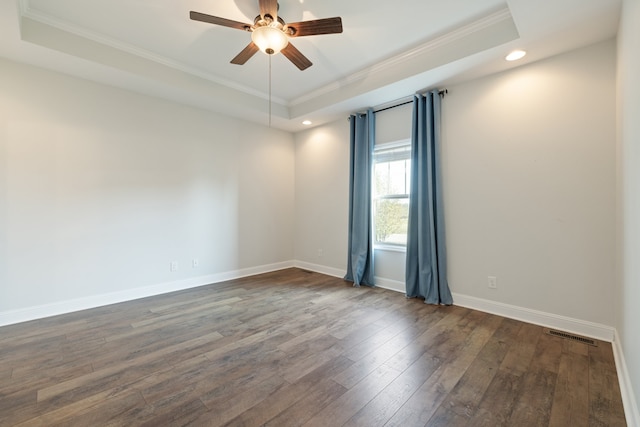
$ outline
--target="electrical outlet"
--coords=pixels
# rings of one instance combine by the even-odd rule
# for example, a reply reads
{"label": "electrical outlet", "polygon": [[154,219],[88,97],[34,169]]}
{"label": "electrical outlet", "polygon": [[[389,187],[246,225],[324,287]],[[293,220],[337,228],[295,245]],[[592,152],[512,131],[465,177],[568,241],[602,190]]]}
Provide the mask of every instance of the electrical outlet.
{"label": "electrical outlet", "polygon": [[488,276],[488,287],[492,289],[497,289],[497,280],[496,276]]}
{"label": "electrical outlet", "polygon": [[199,260],[196,258],[195,257],[192,261],[192,267],[195,268],[199,267]]}
{"label": "electrical outlet", "polygon": [[170,271],[174,272],[178,270],[178,262],[176,261],[172,261],[170,264]]}
{"label": "electrical outlet", "polygon": [[317,252],[317,256],[319,257],[323,257],[323,249],[318,249]]}

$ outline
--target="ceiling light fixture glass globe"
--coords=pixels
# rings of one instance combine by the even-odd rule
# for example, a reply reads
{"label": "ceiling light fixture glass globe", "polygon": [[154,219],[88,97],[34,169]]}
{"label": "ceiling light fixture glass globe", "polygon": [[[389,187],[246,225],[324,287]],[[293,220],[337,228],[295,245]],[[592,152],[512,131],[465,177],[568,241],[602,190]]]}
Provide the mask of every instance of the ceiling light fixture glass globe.
{"label": "ceiling light fixture glass globe", "polygon": [[286,34],[277,28],[268,26],[262,26],[254,29],[251,35],[253,43],[263,52],[270,55],[273,55],[278,53],[287,46],[289,42]]}

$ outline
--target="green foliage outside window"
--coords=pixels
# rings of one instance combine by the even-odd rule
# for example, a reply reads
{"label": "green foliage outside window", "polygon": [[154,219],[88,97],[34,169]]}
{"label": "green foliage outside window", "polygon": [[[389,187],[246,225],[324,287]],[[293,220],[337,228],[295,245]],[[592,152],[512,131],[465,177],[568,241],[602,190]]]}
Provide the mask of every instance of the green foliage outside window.
{"label": "green foliage outside window", "polygon": [[408,205],[405,200],[384,199],[377,201],[375,221],[375,235],[376,241],[398,244],[406,244],[407,223],[408,213]]}

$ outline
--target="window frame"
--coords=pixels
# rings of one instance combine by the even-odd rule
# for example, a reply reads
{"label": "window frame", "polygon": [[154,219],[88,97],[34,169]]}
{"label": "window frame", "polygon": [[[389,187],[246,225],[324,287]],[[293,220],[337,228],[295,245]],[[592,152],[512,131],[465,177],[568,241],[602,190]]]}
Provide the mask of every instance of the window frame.
{"label": "window frame", "polygon": [[[385,143],[375,145],[373,151],[372,174],[372,221],[374,244],[374,249],[396,252],[406,252],[406,243],[381,242],[376,239],[376,211],[377,205],[380,200],[407,200],[408,204],[410,197],[410,171],[405,171],[405,184],[406,194],[388,194],[381,196],[377,195],[376,186],[376,179],[375,168],[378,163],[389,163],[393,161],[404,160],[411,161],[411,139],[407,138],[401,140]],[[404,147],[408,148],[408,155],[396,156],[390,155],[383,161],[379,161],[379,157],[376,152],[386,151]]]}

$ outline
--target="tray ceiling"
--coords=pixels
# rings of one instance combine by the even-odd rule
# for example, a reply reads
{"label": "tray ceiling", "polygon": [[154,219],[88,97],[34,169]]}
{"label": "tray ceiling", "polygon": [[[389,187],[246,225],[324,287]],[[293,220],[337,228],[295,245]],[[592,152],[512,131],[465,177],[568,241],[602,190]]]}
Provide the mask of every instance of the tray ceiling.
{"label": "tray ceiling", "polygon": [[[279,54],[271,58],[274,126],[291,131],[301,130],[301,121],[308,118],[318,124],[363,107],[391,102],[430,87],[445,85],[515,66],[501,59],[512,48],[523,48],[529,51],[524,63],[612,37],[616,34],[620,5],[618,0],[556,0],[552,2],[483,0],[399,0],[392,2],[377,0],[281,0],[279,14],[288,22],[342,16],[344,33],[296,38],[294,43],[315,65],[302,72]],[[242,67],[228,63],[250,40],[250,33],[190,20],[190,10],[250,23],[259,11],[257,0],[109,0],[19,0],[3,2],[0,11],[0,56],[45,67],[85,78],[264,123],[268,109],[269,57],[259,52]]]}

